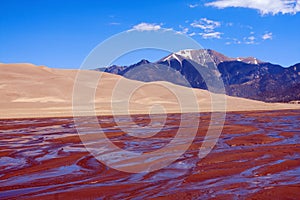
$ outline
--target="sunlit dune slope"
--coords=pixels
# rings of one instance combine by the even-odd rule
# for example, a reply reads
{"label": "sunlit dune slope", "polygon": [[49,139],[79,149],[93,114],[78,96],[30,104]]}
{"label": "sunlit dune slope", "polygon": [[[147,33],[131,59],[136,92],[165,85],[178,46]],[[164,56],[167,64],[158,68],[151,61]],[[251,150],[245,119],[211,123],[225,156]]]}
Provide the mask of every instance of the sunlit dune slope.
{"label": "sunlit dune slope", "polygon": [[[267,103],[246,99],[213,94],[204,90],[187,88],[169,83],[165,82],[159,82],[145,83],[126,79],[117,75],[87,70],[80,70],[79,78],[76,78],[79,70],[70,70],[54,69],[42,66],[37,66],[30,64],[0,64],[0,118],[18,118],[41,117],[68,116],[72,116],[73,112],[72,103],[81,109],[76,109],[76,114],[87,115],[93,114],[90,110],[90,105],[95,106],[97,115],[126,114],[128,110],[131,114],[157,113],[166,112],[170,113],[187,112],[199,112],[224,111],[225,107],[227,111],[273,110],[286,109],[300,109],[300,105]],[[75,103],[71,101],[74,96]],[[74,82],[76,87],[74,93]],[[89,96],[96,98],[87,98]],[[227,103],[222,100],[226,99]]]}

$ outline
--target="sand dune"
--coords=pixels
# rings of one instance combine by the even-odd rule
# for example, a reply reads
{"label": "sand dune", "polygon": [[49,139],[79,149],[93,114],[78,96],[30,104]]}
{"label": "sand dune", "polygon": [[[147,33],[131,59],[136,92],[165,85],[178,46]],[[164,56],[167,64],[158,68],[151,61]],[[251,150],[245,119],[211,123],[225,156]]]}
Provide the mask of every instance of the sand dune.
{"label": "sand dune", "polygon": [[[76,80],[77,70],[70,70],[54,69],[43,66],[37,66],[30,64],[0,64],[0,118],[21,118],[40,117],[73,116],[72,105],[73,92],[75,79],[81,95],[74,97],[78,100],[76,105],[81,107],[82,115],[87,115],[91,112],[85,110],[86,106],[95,105],[97,115],[125,114],[128,109],[131,114],[144,113],[155,113],[166,112],[170,113],[187,112],[207,112],[211,111],[212,105],[212,97],[214,97],[214,111],[224,111],[223,95],[213,94],[207,91],[198,89],[191,89],[165,82],[145,83],[126,79],[122,77],[115,75],[93,71],[84,70],[80,71],[80,77]],[[226,96],[226,111],[270,110],[291,109],[300,109],[300,105],[267,103],[240,98]],[[95,80],[101,77],[99,83],[95,86]],[[96,96],[89,94],[94,91]],[[90,96],[96,98],[88,98]],[[199,106],[199,110],[195,107]],[[80,97],[82,101],[79,101]],[[77,103],[82,102],[82,104]]]}

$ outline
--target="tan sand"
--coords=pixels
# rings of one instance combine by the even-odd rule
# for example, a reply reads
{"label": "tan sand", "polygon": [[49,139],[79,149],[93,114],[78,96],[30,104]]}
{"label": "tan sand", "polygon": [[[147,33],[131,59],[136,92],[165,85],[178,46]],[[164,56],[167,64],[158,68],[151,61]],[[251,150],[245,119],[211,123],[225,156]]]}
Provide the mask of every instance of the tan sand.
{"label": "tan sand", "polygon": [[[224,111],[223,100],[224,96],[213,94],[207,91],[198,89],[192,89],[165,82],[159,82],[145,83],[126,79],[120,76],[94,71],[80,70],[80,80],[77,82],[81,89],[80,94],[83,101],[80,105],[82,111],[81,115],[89,115],[94,113],[86,110],[87,105],[95,105],[97,115],[126,114],[127,110],[132,114],[158,113],[165,112],[171,113],[190,112],[210,112],[212,104],[212,96],[214,96],[214,111]],[[79,70],[70,70],[54,69],[43,66],[37,66],[30,64],[0,64],[0,118],[19,118],[54,117],[73,116],[72,101],[74,84]],[[227,111],[279,110],[286,109],[300,109],[300,105],[273,103],[269,103],[234,97],[225,96],[227,100],[226,107]],[[96,91],[95,98],[91,98],[89,102],[86,101],[90,91]],[[95,86],[93,79],[101,77],[99,83]],[[131,92],[129,88],[135,88]],[[195,105],[200,106],[198,110]],[[181,106],[177,103],[181,101]],[[125,105],[129,105],[128,110]]]}

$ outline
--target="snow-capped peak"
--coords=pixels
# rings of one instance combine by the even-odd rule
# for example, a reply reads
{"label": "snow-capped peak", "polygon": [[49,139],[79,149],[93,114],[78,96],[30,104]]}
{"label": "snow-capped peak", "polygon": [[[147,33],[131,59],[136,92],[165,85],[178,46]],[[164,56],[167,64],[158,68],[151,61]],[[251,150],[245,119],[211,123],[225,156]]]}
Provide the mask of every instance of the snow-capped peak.
{"label": "snow-capped peak", "polygon": [[217,65],[220,63],[228,61],[237,61],[246,63],[251,64],[258,64],[263,62],[257,59],[258,58],[250,57],[240,57],[234,58],[228,57],[224,55],[213,50],[207,49],[194,50],[192,49],[184,49],[186,50],[181,50],[175,53],[173,53],[166,57],[160,60],[161,61],[165,61],[170,62],[170,60],[175,59],[180,63],[182,64],[182,60],[187,59],[192,60],[197,63],[202,64],[204,64],[208,62],[213,62]]}
{"label": "snow-capped peak", "polygon": [[203,49],[198,50],[188,49],[184,49],[186,50],[181,50],[175,53],[173,53],[166,57],[160,60],[161,61],[165,61],[170,62],[170,60],[175,59],[180,63],[182,64],[182,60],[186,59],[191,60],[195,62],[200,64],[204,64],[207,62],[213,62],[213,60],[211,56],[210,55],[209,50]]}
{"label": "snow-capped peak", "polygon": [[188,59],[192,59],[192,51],[194,50],[190,49],[185,49],[187,50],[182,50],[176,53],[175,54],[179,55]]}

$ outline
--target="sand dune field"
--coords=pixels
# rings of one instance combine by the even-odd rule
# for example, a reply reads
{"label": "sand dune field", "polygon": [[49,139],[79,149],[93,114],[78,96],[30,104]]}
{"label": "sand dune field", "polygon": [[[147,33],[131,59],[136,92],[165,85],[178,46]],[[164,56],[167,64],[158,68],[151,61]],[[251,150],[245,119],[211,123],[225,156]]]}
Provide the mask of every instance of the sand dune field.
{"label": "sand dune field", "polygon": [[[100,72],[85,70],[80,70],[80,77],[76,83],[83,90],[80,94],[83,98],[82,105],[83,115],[90,115],[84,109],[86,105],[95,105],[97,115],[125,114],[127,110],[133,114],[161,113],[162,112],[174,113],[187,112],[210,112],[212,107],[212,96],[214,95],[214,111],[224,111],[225,107],[227,111],[275,110],[288,109],[300,109],[300,105],[273,103],[267,103],[246,99],[213,94],[207,91],[198,89],[191,89],[165,82],[159,82],[145,83],[126,79],[120,76]],[[74,84],[79,70],[71,70],[55,69],[42,66],[37,66],[30,64],[0,64],[0,118],[21,118],[71,116],[73,115],[72,106],[72,100],[74,92]],[[87,102],[85,96],[85,91],[94,91],[96,97]],[[99,79],[100,80],[96,87],[92,80]],[[126,90],[129,88],[136,88],[132,91]],[[197,108],[193,102],[197,102],[199,107]],[[224,107],[224,99],[227,101]],[[190,106],[188,102],[192,102]]]}

